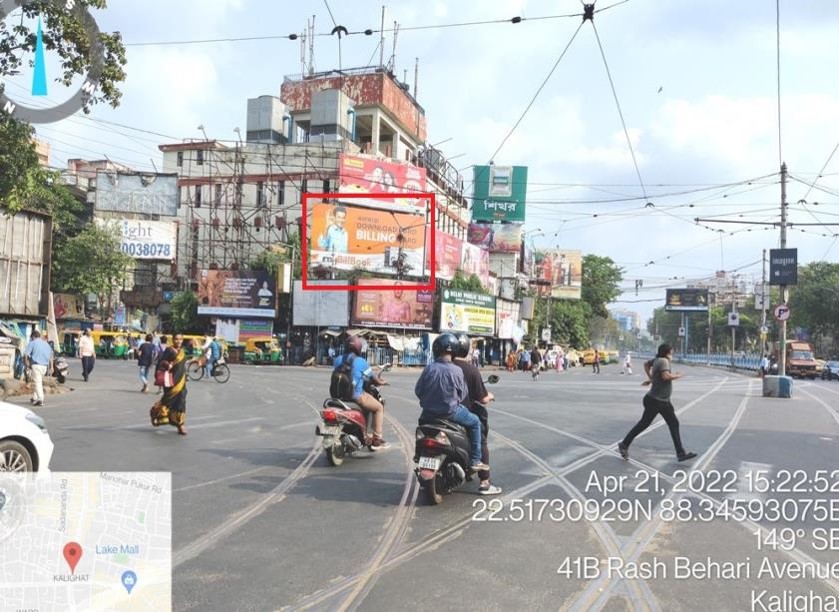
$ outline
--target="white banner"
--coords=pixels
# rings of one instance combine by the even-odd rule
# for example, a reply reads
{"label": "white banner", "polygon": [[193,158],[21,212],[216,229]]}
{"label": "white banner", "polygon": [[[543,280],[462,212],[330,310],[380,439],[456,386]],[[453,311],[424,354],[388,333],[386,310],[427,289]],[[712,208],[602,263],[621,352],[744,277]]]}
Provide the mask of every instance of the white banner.
{"label": "white banner", "polygon": [[132,220],[127,219],[115,220],[96,219],[100,225],[115,225],[121,233],[121,251],[134,259],[171,261],[176,258],[177,226],[176,222],[162,221]]}

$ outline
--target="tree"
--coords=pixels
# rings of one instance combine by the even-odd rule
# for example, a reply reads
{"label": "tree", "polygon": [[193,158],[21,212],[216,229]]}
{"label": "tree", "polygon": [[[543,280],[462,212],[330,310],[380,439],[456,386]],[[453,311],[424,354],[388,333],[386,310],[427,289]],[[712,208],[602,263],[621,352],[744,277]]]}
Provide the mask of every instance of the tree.
{"label": "tree", "polygon": [[198,306],[198,296],[192,291],[184,291],[176,296],[171,302],[171,318],[173,330],[180,333],[186,333],[198,331],[199,325],[197,312]]}
{"label": "tree", "polygon": [[489,291],[483,284],[478,276],[473,274],[467,277],[460,269],[457,269],[450,283],[450,288],[452,289],[488,295]]}
{"label": "tree", "polygon": [[800,268],[798,274],[798,284],[790,293],[789,302],[792,314],[789,328],[798,327],[807,328],[816,340],[821,340],[827,337],[839,338],[839,263],[813,262]]}
{"label": "tree", "polygon": [[300,246],[300,233],[295,233],[289,239],[288,243],[278,245],[274,248],[263,251],[251,260],[247,265],[248,269],[255,271],[264,271],[276,278],[281,264],[293,262],[292,278],[299,281],[302,277],[302,266]]}
{"label": "tree", "polygon": [[582,268],[582,300],[590,306],[592,315],[606,318],[610,316],[606,306],[616,299],[621,293],[619,286],[622,279],[622,270],[615,264],[611,258],[590,254],[583,257]]}
{"label": "tree", "polygon": [[97,295],[101,304],[106,306],[106,311],[103,315],[103,319],[110,316],[113,293],[123,284],[133,260],[120,250],[120,234],[118,229],[112,226],[106,227],[90,224],[73,237],[66,240],[62,247],[56,253],[53,264],[53,287],[59,291],[74,292]]}

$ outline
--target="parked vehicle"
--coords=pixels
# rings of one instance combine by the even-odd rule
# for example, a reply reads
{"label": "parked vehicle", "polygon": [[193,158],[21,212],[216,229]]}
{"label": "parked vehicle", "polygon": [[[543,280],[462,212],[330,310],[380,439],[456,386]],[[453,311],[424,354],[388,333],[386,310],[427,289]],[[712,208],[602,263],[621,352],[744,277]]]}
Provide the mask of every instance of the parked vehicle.
{"label": "parked vehicle", "polygon": [[817,363],[814,357],[813,347],[808,343],[795,340],[788,340],[786,343],[786,374],[794,378],[807,378],[814,379],[818,376],[817,371]]}
{"label": "parked vehicle", "polygon": [[823,370],[820,377],[824,380],[839,380],[839,360],[832,360],[826,362]]}
{"label": "parked vehicle", "polygon": [[[324,401],[321,413],[323,423],[315,427],[315,434],[323,438],[322,444],[329,462],[333,466],[340,466],[346,457],[365,447],[369,447],[369,442],[365,436],[368,426],[367,419],[373,416],[363,412],[356,403],[335,398],[330,398]],[[364,390],[385,406],[385,399],[381,394],[378,387],[371,383],[366,383]],[[381,372],[391,371],[391,365],[387,364],[378,368]]]}
{"label": "parked vehicle", "polygon": [[24,472],[35,471],[48,472],[54,446],[49,434],[44,420],[29,409],[10,403],[0,402],[0,472]]}
{"label": "parked vehicle", "polygon": [[95,330],[91,332],[97,358],[117,358],[127,360],[128,356],[128,338],[126,334],[122,332],[105,331]]}
{"label": "parked vehicle", "polygon": [[63,355],[59,355],[54,359],[53,366],[53,375],[56,379],[58,383],[63,384],[66,380],[69,374],[69,365],[66,359]]}
{"label": "parked vehicle", "polygon": [[258,337],[248,338],[245,343],[244,354],[244,363],[248,365],[257,364],[280,364],[282,361],[282,351],[277,339],[271,336],[260,336]]}
{"label": "parked vehicle", "polygon": [[[471,481],[472,477],[469,472],[471,447],[469,433],[463,426],[446,419],[435,418],[430,420],[420,419],[416,432],[416,443],[414,460],[417,464],[415,471],[424,496],[430,505],[437,505],[441,503],[444,495],[449,493],[465,481]],[[491,384],[497,383],[500,378],[496,375],[491,375],[485,382]]]}

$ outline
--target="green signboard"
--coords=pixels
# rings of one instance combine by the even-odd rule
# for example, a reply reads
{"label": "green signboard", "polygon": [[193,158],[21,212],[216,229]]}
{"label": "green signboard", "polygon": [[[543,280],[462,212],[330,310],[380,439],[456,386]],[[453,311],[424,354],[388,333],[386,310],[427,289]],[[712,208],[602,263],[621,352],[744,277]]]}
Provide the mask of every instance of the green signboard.
{"label": "green signboard", "polygon": [[495,332],[495,316],[496,300],[495,296],[486,295],[445,288],[441,290],[440,332],[464,332],[471,335],[494,336]]}
{"label": "green signboard", "polygon": [[525,222],[525,209],[528,168],[523,166],[492,166],[475,166],[473,170],[474,185],[472,221],[498,221]]}

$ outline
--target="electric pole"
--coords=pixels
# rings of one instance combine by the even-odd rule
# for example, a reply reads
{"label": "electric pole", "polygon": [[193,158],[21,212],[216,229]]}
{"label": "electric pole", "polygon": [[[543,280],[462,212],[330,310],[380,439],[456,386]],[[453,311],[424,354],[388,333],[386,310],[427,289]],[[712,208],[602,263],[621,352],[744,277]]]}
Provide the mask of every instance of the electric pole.
{"label": "electric pole", "polygon": [[[786,193],[787,167],[784,161],[782,162],[781,169],[781,212],[780,235],[780,248],[785,249],[787,245],[787,210]],[[787,324],[787,320],[782,320],[780,328],[779,375],[786,376],[786,346]],[[787,301],[787,285],[780,285],[780,304],[785,305]]]}

